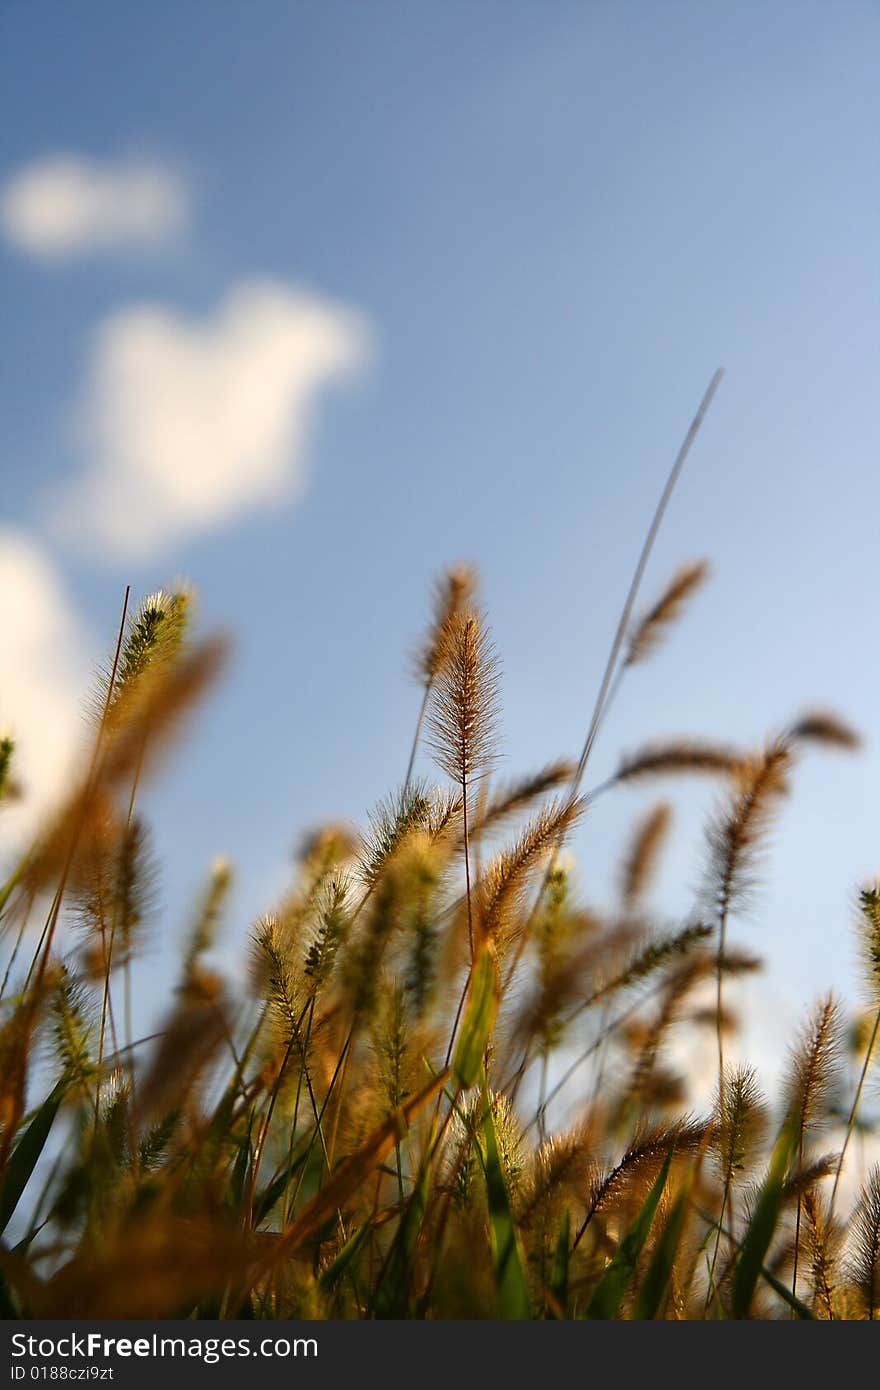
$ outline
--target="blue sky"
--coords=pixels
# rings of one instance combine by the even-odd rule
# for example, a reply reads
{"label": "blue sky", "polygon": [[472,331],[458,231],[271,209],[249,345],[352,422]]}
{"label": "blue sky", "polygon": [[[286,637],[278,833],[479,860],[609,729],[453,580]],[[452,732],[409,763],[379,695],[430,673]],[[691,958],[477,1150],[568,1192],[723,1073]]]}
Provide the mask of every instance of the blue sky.
{"label": "blue sky", "polygon": [[[6,1],[0,8],[0,183],[62,155],[101,169],[169,169],[186,204],[176,235],[131,234],[47,256],[8,235],[0,250],[5,320],[0,346],[4,525],[40,553],[76,641],[64,673],[94,664],[110,644],[125,582],[144,592],[182,573],[199,588],[205,623],[233,631],[235,661],[197,729],[148,801],[164,863],[163,941],[179,931],[212,854],[231,851],[240,871],[229,932],[235,943],[278,888],[300,830],[328,816],[359,818],[403,773],[418,697],[405,675],[405,653],[422,626],[430,577],[448,560],[477,561],[504,666],[505,770],[523,770],[579,747],[631,569],[666,470],[715,366],[728,372],[655,549],[645,598],[686,558],[709,556],[715,578],[666,648],[626,686],[594,756],[596,781],[646,737],[687,731],[752,743],[809,703],[838,706],[868,737],[858,759],[811,757],[781,824],[758,910],[735,934],[768,958],[770,999],[784,1025],[823,986],[853,992],[851,901],[856,883],[880,870],[873,519],[878,509],[878,9],[869,3],[567,3],[233,3],[193,0],[137,6]],[[127,549],[87,534],[72,502],[88,462],[82,415],[109,409],[94,375],[108,326],[158,305],[175,330],[218,328],[237,289],[258,282],[280,296],[304,291],[358,325],[360,347],[315,390],[305,442],[288,449],[295,487]],[[668,912],[687,911],[699,873],[708,790],[667,786],[679,814],[660,899]],[[622,793],[598,806],[577,840],[585,891],[602,900],[631,819],[651,793]]]}

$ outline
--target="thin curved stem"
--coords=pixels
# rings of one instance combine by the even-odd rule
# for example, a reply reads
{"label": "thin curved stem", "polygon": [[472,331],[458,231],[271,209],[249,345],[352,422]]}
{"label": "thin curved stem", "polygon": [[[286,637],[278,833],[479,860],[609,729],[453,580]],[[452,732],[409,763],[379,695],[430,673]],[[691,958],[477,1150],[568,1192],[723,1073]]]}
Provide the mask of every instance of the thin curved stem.
{"label": "thin curved stem", "polygon": [[415,761],[433,682],[429,680],[425,684],[411,748],[403,789],[405,794],[409,789],[412,779]]}
{"label": "thin curved stem", "polygon": [[878,1009],[869,1041],[852,1105],[849,1113],[844,1140],[838,1160],[829,1206],[829,1222],[833,1214],[839,1185],[846,1153],[854,1129],[855,1119],[880,1029],[880,1009]]}
{"label": "thin curved stem", "polygon": [[[570,804],[576,800],[596,737],[612,696],[619,688],[620,681],[615,679],[617,665],[646,568],[661,524],[684,465],[723,377],[723,368],[718,368],[713,375],[670,470],[647,531],[629,587],[603,674],[585,739],[569,791]],[[556,857],[561,843],[561,836],[552,852],[536,899],[506,979],[505,986],[510,983],[524,951],[531,925],[554,869]]]}

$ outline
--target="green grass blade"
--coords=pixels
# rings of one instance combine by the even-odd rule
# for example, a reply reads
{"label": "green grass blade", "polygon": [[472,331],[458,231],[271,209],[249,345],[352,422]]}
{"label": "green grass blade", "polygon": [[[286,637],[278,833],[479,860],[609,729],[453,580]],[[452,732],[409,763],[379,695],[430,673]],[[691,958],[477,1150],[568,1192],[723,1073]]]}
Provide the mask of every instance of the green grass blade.
{"label": "green grass blade", "polygon": [[371,1223],[367,1222],[351,1235],[336,1257],[321,1275],[319,1281],[321,1289],[326,1292],[332,1292],[346,1270],[355,1258],[371,1232],[372,1228]]}
{"label": "green grass blade", "polygon": [[253,1214],[254,1224],[257,1225],[267,1217],[286,1191],[291,1181],[303,1165],[308,1155],[308,1149],[304,1146],[299,1154],[295,1155],[289,1164],[263,1188],[256,1194],[253,1206]]}
{"label": "green grass blade", "polygon": [[397,1230],[382,1278],[377,1288],[374,1304],[375,1317],[384,1319],[406,1316],[413,1290],[412,1270],[415,1251],[427,1209],[432,1167],[431,1162],[425,1162]]}
{"label": "green grass blade", "polygon": [[654,1319],[662,1314],[679,1247],[686,1225],[692,1187],[696,1172],[696,1164],[690,1169],[666,1223],[638,1294],[632,1316],[637,1320]]}
{"label": "green grass blade", "polygon": [[508,1191],[499,1153],[495,1125],[491,1105],[487,1098],[482,1125],[482,1143],[476,1146],[484,1169],[488,1200],[497,1300],[497,1317],[501,1319],[529,1319],[532,1315],[531,1304],[523,1259],[510,1206]]}
{"label": "green grass blade", "polygon": [[480,1074],[486,1049],[494,1024],[498,1006],[499,988],[497,966],[489,947],[484,947],[475,963],[470,989],[470,997],[453,1059],[453,1075],[457,1086],[466,1091],[476,1084]]}
{"label": "green grass blade", "polygon": [[5,1230],[30,1179],[42,1153],[67,1088],[67,1082],[64,1078],[55,1087],[37,1111],[12,1152],[0,1190],[0,1233]]}
{"label": "green grass blade", "polygon": [[782,1127],[773,1150],[768,1172],[739,1252],[734,1273],[731,1311],[734,1318],[744,1318],[748,1316],[757,1283],[762,1273],[765,1258],[777,1226],[783,1201],[785,1177],[792,1159],[797,1142],[797,1125],[794,1119],[789,1119]]}
{"label": "green grass blade", "polygon": [[246,1132],[239,1144],[231,1176],[230,1186],[227,1192],[227,1204],[237,1210],[241,1206],[248,1177],[251,1168],[252,1158],[251,1136],[253,1120],[251,1119]]}
{"label": "green grass blade", "polygon": [[618,1316],[621,1303],[635,1272],[639,1256],[648,1238],[669,1173],[673,1152],[671,1148],[662,1167],[632,1227],[625,1237],[603,1273],[587,1307],[585,1316],[589,1319],[613,1319]]}
{"label": "green grass blade", "polygon": [[569,1288],[569,1273],[571,1250],[570,1240],[571,1234],[571,1216],[570,1209],[566,1207],[562,1220],[556,1243],[550,1281],[550,1292],[559,1311],[559,1315],[564,1317],[567,1312]]}
{"label": "green grass blade", "polygon": [[765,1267],[762,1267],[761,1273],[763,1277],[783,1300],[797,1315],[801,1320],[817,1320],[811,1310]]}

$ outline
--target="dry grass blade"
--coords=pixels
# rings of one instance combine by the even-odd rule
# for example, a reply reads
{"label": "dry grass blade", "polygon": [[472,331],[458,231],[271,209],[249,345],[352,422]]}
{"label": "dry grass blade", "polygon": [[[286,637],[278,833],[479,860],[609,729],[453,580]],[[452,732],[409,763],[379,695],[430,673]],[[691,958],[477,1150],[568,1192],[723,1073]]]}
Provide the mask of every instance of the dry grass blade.
{"label": "dry grass blade", "polygon": [[8,1153],[25,1111],[29,1065],[34,1035],[46,995],[46,983],[45,979],[39,991],[33,990],[18,1002],[11,1015],[0,1028],[0,1171],[5,1163]]}
{"label": "dry grass blade", "polygon": [[35,1301],[35,1315],[46,1318],[168,1318],[206,1298],[219,1297],[230,1278],[238,1278],[256,1259],[256,1244],[240,1231],[217,1222],[182,1220],[157,1212],[150,1220],[116,1232],[114,1239],[82,1252],[62,1267],[40,1291]]}
{"label": "dry grass blade", "polygon": [[194,1088],[214,1059],[229,1031],[220,980],[208,971],[194,971],[183,985],[178,1004],[166,1023],[138,1092],[138,1110],[141,1121],[154,1122],[187,1101],[195,1103]]}

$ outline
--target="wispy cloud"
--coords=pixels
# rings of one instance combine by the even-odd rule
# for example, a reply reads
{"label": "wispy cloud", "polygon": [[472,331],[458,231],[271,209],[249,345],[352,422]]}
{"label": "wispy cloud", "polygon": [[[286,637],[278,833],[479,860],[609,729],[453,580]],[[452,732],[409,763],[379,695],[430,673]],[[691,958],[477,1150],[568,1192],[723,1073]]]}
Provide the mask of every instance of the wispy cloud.
{"label": "wispy cloud", "polygon": [[84,732],[80,711],[89,676],[84,651],[88,645],[65,588],[50,559],[39,544],[18,530],[0,527],[0,592],[5,596],[3,618],[0,624],[0,728],[9,729],[15,740],[14,776],[23,791],[19,802],[5,803],[0,813],[0,847],[18,843],[27,831],[33,829],[39,816],[63,790]]}
{"label": "wispy cloud", "polygon": [[257,281],[236,285],[210,317],[197,322],[171,308],[149,303],[129,306],[107,318],[97,331],[79,410],[85,468],[55,499],[53,522],[68,538],[110,558],[144,561],[164,553],[181,537],[216,528],[252,510],[296,497],[303,487],[305,452],[316,398],[324,387],[359,370],[369,356],[370,335],[363,317],[346,308],[275,282]]}
{"label": "wispy cloud", "polygon": [[185,181],[173,170],[155,161],[128,159],[103,164],[75,154],[65,153],[46,157],[15,172],[0,191],[0,224],[8,241],[20,252],[51,263],[128,245],[144,245],[164,241],[186,230],[191,216],[191,196]]}

